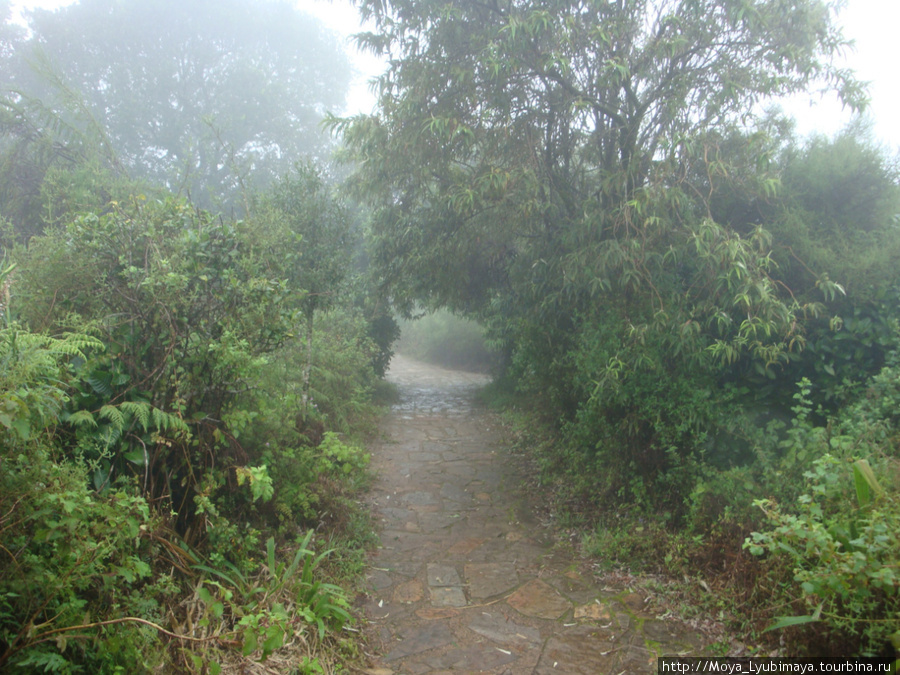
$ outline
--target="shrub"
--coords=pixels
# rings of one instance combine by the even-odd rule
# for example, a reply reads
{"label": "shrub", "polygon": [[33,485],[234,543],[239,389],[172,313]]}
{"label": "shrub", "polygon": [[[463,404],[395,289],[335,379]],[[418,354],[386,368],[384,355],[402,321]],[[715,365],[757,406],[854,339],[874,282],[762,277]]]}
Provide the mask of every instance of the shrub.
{"label": "shrub", "polygon": [[897,414],[897,404],[900,400],[900,370],[895,352],[890,359],[890,364],[871,380],[867,392],[831,423],[831,431],[818,427],[819,439],[827,442],[828,452],[810,460],[810,469],[804,472],[806,487],[795,503],[767,499],[756,502],[766,515],[768,528],[749,537],[744,545],[754,554],[786,559],[793,566],[793,585],[784,579],[784,595],[798,602],[808,613],[781,618],[774,627],[821,623],[832,633],[855,644],[861,654],[882,654],[889,640],[900,646],[900,502],[897,491],[897,479],[900,474],[900,419]]}
{"label": "shrub", "polygon": [[900,505],[895,495],[884,492],[866,460],[858,460],[851,465],[827,454],[815,462],[811,471],[807,472],[808,490],[798,500],[797,507],[789,510],[769,500],[758,501],[769,522],[769,531],[752,533],[746,545],[753,554],[767,553],[787,557],[794,565],[794,581],[799,587],[799,597],[809,614],[781,618],[773,627],[784,627],[822,621],[833,633],[856,640],[861,655],[879,655],[891,640],[900,640]]}
{"label": "shrub", "polygon": [[70,335],[60,340],[32,334],[13,324],[0,332],[0,549],[5,553],[0,558],[0,668],[16,667],[63,672],[106,672],[161,658],[154,651],[155,632],[132,622],[119,622],[132,614],[156,619],[162,614],[158,600],[166,585],[164,580],[151,580],[149,531],[154,528],[146,500],[124,489],[108,490],[102,495],[88,488],[87,465],[59,460],[59,448],[51,442],[57,437],[58,417],[66,400],[67,363],[84,357],[83,349],[97,347],[97,341],[86,336]]}

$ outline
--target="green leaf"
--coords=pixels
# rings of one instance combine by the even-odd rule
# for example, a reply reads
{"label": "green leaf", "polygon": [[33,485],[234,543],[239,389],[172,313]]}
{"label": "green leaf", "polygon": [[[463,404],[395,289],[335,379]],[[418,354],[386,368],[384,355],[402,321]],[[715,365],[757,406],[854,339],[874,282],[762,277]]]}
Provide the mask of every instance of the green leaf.
{"label": "green leaf", "polygon": [[255,630],[251,629],[244,632],[244,641],[242,649],[242,656],[248,656],[257,650],[258,644],[258,639]]}
{"label": "green leaf", "polygon": [[262,649],[263,651],[263,659],[271,653],[280,648],[283,644],[284,633],[281,629],[275,628],[272,633],[263,643]]}
{"label": "green leaf", "polygon": [[790,616],[786,617],[776,617],[777,621],[762,632],[781,629],[793,626],[802,625],[819,621],[819,619],[813,616]]}
{"label": "green leaf", "polygon": [[867,460],[862,459],[855,461],[853,467],[854,481],[859,507],[864,508],[871,503],[873,493],[877,496],[883,495],[884,491],[877,480],[872,469]]}
{"label": "green leaf", "polygon": [[31,437],[31,426],[28,419],[20,417],[16,419],[12,420],[11,427],[19,436],[21,440],[26,441]]}
{"label": "green leaf", "polygon": [[210,604],[213,602],[213,598],[211,594],[208,589],[204,586],[199,586],[197,593],[200,600],[206,604]]}
{"label": "green leaf", "polygon": [[122,454],[126,460],[135,464],[139,466],[143,466],[145,464],[146,458],[144,450],[139,448],[137,448]]}

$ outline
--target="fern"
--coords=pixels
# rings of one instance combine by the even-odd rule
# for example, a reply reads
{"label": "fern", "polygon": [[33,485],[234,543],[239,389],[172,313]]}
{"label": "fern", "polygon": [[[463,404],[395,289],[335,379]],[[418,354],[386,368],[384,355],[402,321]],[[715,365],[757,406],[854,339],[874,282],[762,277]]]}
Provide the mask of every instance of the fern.
{"label": "fern", "polygon": [[67,416],[64,420],[77,427],[83,427],[98,428],[97,422],[91,412],[86,410],[81,410]]}
{"label": "fern", "polygon": [[120,431],[126,429],[126,418],[119,407],[112,405],[104,405],[100,410],[98,414],[100,418],[108,420],[112,426],[118,428]]}
{"label": "fern", "polygon": [[[126,412],[131,416],[137,420],[145,432],[150,430],[151,414],[151,406],[145,402],[126,401],[120,404],[121,410]],[[163,426],[157,423],[158,428]]]}
{"label": "fern", "polygon": [[115,446],[122,439],[123,433],[123,428],[112,424],[103,427],[102,431],[99,436],[104,445],[109,449]]}
{"label": "fern", "polygon": [[177,431],[189,436],[190,431],[188,426],[180,417],[166,412],[155,407],[150,409],[153,424],[157,429],[167,431]]}
{"label": "fern", "polygon": [[85,358],[85,353],[92,351],[105,351],[105,345],[98,339],[88,335],[73,333],[64,333],[61,339],[53,338],[49,338],[51,351],[56,354]]}

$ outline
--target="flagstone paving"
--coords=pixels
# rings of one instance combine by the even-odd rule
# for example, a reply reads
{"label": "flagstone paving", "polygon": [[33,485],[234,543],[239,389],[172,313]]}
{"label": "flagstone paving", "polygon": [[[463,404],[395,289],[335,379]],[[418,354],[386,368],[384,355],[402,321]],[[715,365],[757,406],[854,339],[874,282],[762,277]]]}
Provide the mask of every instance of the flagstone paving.
{"label": "flagstone paving", "polygon": [[384,423],[385,440],[373,447],[373,467],[378,477],[369,499],[380,528],[381,547],[371,555],[367,596],[362,600],[371,664],[364,672],[374,675],[440,675],[444,673],[553,674],[655,673],[658,655],[700,655],[707,638],[679,621],[659,618],[647,596],[639,590],[599,583],[584,565],[567,557],[564,547],[554,546],[555,534],[537,520],[523,484],[519,463],[505,450],[496,418],[473,403],[474,392],[487,381],[484,376],[437,368],[396,356],[388,377],[400,388],[400,399]]}

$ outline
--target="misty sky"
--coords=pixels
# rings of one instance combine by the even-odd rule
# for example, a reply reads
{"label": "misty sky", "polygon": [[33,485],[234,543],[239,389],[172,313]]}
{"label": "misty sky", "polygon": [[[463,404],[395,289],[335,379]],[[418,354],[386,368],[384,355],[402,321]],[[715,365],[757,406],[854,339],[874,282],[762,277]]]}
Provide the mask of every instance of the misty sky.
{"label": "misty sky", "polygon": [[[895,0],[847,0],[839,18],[846,36],[856,41],[855,49],[844,56],[843,63],[857,72],[860,79],[870,83],[871,104],[869,114],[875,122],[875,139],[887,145],[893,153],[900,149],[900,126],[896,123],[900,116],[900,85],[897,67],[900,62],[900,41],[896,36],[896,28],[900,23],[900,3]],[[384,70],[384,64],[370,55],[357,52],[349,37],[361,29],[356,11],[348,0],[298,0],[297,6],[323,20],[330,28],[344,37],[356,72],[345,113],[371,112],[375,101],[368,89],[368,81]],[[851,120],[851,112],[843,110],[833,96],[825,99],[802,97],[784,104],[784,109],[797,119],[799,133],[806,134],[816,131],[832,136]],[[13,5],[51,8],[66,4],[68,0],[20,0]]]}

